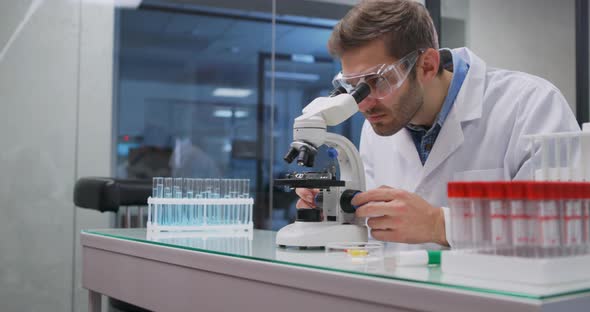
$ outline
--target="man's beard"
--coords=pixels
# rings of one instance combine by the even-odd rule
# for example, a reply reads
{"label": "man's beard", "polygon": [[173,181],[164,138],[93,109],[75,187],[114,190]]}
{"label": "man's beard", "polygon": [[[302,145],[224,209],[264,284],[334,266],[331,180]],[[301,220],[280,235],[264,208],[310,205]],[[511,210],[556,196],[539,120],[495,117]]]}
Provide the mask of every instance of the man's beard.
{"label": "man's beard", "polygon": [[377,122],[371,125],[375,133],[381,136],[390,136],[396,133],[406,126],[422,106],[423,104],[423,93],[421,89],[414,79],[409,81],[408,91],[401,95],[397,104],[392,110],[383,111],[381,110],[370,110],[365,113],[369,115],[385,114],[387,118],[391,118],[391,120],[387,120],[383,122]]}

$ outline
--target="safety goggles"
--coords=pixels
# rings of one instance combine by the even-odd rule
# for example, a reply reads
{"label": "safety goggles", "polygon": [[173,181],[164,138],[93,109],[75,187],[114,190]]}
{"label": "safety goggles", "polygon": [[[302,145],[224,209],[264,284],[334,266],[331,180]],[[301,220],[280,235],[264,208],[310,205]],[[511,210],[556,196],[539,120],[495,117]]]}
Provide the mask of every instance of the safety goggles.
{"label": "safety goggles", "polygon": [[370,97],[378,99],[382,99],[390,94],[401,86],[415,65],[419,57],[425,50],[420,49],[408,54],[398,61],[391,64],[383,64],[377,65],[366,70],[361,73],[345,74],[341,72],[335,76],[332,83],[334,87],[343,87],[349,93],[361,82],[367,83],[371,89]]}

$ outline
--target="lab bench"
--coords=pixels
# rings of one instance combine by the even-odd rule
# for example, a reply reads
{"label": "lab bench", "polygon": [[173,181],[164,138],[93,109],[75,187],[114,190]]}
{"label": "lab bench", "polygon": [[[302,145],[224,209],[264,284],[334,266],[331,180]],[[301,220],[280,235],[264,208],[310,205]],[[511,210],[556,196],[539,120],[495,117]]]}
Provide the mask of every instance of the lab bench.
{"label": "lab bench", "polygon": [[478,279],[446,274],[437,265],[413,267],[398,266],[386,261],[373,262],[362,259],[348,259],[344,253],[338,260],[321,250],[304,250],[275,247],[276,232],[259,230],[233,235],[200,234],[189,237],[159,236],[147,235],[146,229],[106,229],[81,231],[83,265],[82,286],[89,290],[89,311],[101,311],[101,294],[155,311],[398,311],[586,311],[590,305],[590,280],[572,284],[541,286]]}

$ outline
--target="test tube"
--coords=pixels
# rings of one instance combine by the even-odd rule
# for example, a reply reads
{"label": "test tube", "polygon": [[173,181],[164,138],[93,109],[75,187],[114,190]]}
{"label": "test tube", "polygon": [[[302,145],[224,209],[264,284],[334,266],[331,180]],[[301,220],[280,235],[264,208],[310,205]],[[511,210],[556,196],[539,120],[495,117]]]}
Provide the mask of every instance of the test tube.
{"label": "test tube", "polygon": [[234,198],[234,204],[233,204],[231,209],[232,223],[234,224],[238,224],[240,223],[239,216],[239,205],[235,203],[235,201],[238,197],[238,191],[237,193],[238,185],[238,180],[236,179],[232,179],[231,181],[230,192],[230,196],[233,200]]}
{"label": "test tube", "polygon": [[[194,225],[199,225],[204,224],[204,208],[203,210],[204,205],[202,204],[197,204],[193,206]],[[203,180],[201,179],[194,179],[194,186],[195,184],[194,194],[195,198],[199,199],[203,198]]]}
{"label": "test tube", "polygon": [[449,206],[451,218],[451,240],[455,249],[461,249],[465,247],[464,239],[465,237],[464,233],[463,218],[464,211],[463,206],[463,184],[460,182],[449,182],[447,185],[447,194],[449,202]]}
{"label": "test tube", "polygon": [[528,217],[525,203],[527,182],[521,181],[514,181],[509,183],[507,189],[507,197],[510,202],[510,210],[509,215],[511,231],[511,243],[513,250],[513,255],[521,257],[525,257],[529,254],[528,247],[529,230]]}
{"label": "test tube", "polygon": [[[164,179],[161,177],[155,177],[154,179],[153,177],[153,182],[152,197],[155,198],[162,198],[163,196],[163,189]],[[157,223],[159,221],[156,215],[161,208],[160,205],[154,204],[150,209],[150,217],[152,218],[151,222]],[[153,208],[153,213],[151,209],[151,208]]]}
{"label": "test tube", "polygon": [[585,243],[583,252],[587,254],[590,250],[590,183],[586,182],[581,183],[582,187],[582,193],[581,198],[582,196],[583,210],[583,227],[584,243]]}
{"label": "test tube", "polygon": [[561,245],[562,243],[564,255],[569,255],[581,253],[581,249],[580,248],[583,243],[583,215],[582,211],[583,193],[583,184],[574,182],[572,183],[562,182],[563,192],[563,212],[561,220],[562,230],[563,235]]}
{"label": "test tube", "polygon": [[[192,204],[186,204],[188,205],[184,205],[182,219],[181,223],[184,225],[193,225],[193,218],[192,214],[193,210]],[[194,199],[194,180],[189,178],[185,178],[183,182],[184,182],[183,191],[185,195],[185,198],[190,199]]]}
{"label": "test tube", "polygon": [[[212,214],[212,205],[208,204],[205,204],[203,208],[204,212],[204,223],[208,225],[209,224],[213,224],[214,222]],[[204,179],[203,192],[203,198],[208,199],[208,198],[212,198],[212,179]]]}
{"label": "test tube", "polygon": [[[218,204],[211,205],[212,207],[212,214],[214,219],[214,223],[219,225],[222,221],[221,215],[221,211],[222,205]],[[221,179],[213,179],[212,184],[213,182],[212,190],[213,194],[212,198],[220,198],[221,191],[220,180]]]}
{"label": "test tube", "polygon": [[[230,179],[224,179],[221,181],[222,197],[225,199],[230,199]],[[225,204],[223,205],[222,216],[223,224],[231,224],[230,208],[230,204]]]}
{"label": "test tube", "polygon": [[506,194],[505,190],[507,187],[505,182],[486,182],[485,196],[487,199],[487,207],[489,215],[489,224],[490,222],[489,233],[490,243],[494,254],[508,252],[509,242],[508,238],[510,237],[508,222],[508,216],[505,198],[506,198]]}
{"label": "test tube", "polygon": [[483,235],[484,231],[483,226],[485,222],[482,213],[482,198],[484,194],[482,184],[481,182],[471,182],[467,185],[466,208],[466,212],[464,215],[464,220],[469,227],[470,241],[469,248],[477,248],[486,247],[482,245],[484,241]]}
{"label": "test tube", "polygon": [[[240,225],[241,224],[247,224],[247,207],[243,204],[239,204],[238,213],[238,217]],[[241,199],[242,198],[244,198],[244,189],[245,185],[244,183],[245,179],[238,179],[237,182],[237,197]]]}
{"label": "test tube", "polygon": [[[252,204],[247,204],[245,205],[247,214],[246,213],[246,218],[245,223],[247,224],[251,224],[252,220],[253,214],[252,215],[253,209]],[[244,198],[246,198],[246,199],[250,198],[250,181],[249,179],[245,179],[243,183],[244,183]]]}
{"label": "test tube", "polygon": [[[162,210],[160,221],[161,220],[160,224],[163,225],[171,225],[172,217],[172,205],[168,204],[165,204]],[[173,179],[171,178],[165,178],[164,181],[164,186],[163,190],[164,198],[173,198]]]}
{"label": "test tube", "polygon": [[537,230],[535,234],[537,240],[540,247],[539,254],[542,257],[550,257],[559,255],[560,235],[560,219],[559,215],[562,196],[560,186],[558,183],[552,182],[538,182],[533,185],[537,185],[536,189],[536,193],[539,204],[537,215]]}
{"label": "test tube", "polygon": [[[171,225],[177,225],[181,224],[181,218],[183,210],[183,205],[177,204],[175,204],[174,206],[173,204]],[[174,180],[173,193],[173,197],[176,199],[182,199],[183,197],[182,186],[183,188],[183,179],[181,178],[175,178]]]}

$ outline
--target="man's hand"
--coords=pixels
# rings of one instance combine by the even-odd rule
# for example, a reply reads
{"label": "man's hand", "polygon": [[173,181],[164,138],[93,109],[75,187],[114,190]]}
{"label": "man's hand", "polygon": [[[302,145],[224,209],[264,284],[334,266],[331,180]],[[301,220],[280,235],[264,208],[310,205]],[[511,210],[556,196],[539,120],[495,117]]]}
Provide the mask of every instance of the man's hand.
{"label": "man's hand", "polygon": [[314,202],[314,200],[315,196],[319,193],[319,189],[315,189],[297,188],[296,193],[300,198],[296,204],[296,208],[315,208],[316,206]]}
{"label": "man's hand", "polygon": [[373,238],[384,241],[407,243],[422,243],[433,242],[444,246],[448,246],[446,239],[444,217],[442,208],[436,208],[432,206],[418,195],[399,189],[382,186],[382,187],[361,193],[353,198],[352,204],[359,207],[354,214],[358,217],[368,217],[367,225],[371,228],[371,234]]}

